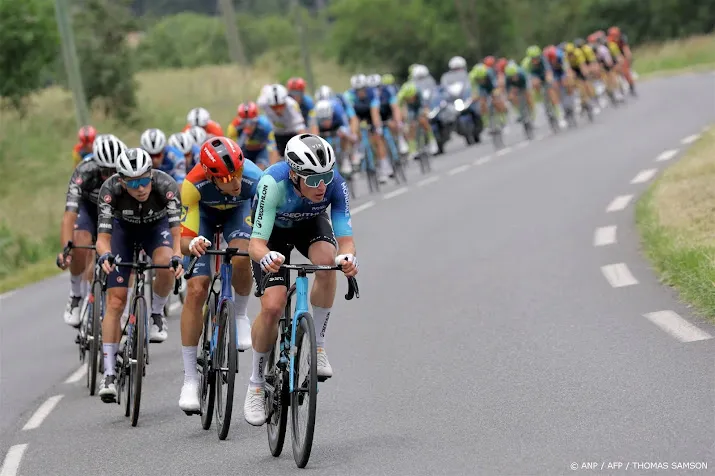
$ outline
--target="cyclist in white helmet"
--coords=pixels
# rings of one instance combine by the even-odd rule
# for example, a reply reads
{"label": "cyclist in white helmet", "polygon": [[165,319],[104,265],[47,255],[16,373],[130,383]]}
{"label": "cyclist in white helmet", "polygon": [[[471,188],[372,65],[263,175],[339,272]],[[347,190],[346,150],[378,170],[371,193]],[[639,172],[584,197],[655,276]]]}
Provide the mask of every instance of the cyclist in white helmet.
{"label": "cyclist in white helmet", "polygon": [[325,100],[329,100],[333,103],[333,107],[339,114],[341,109],[344,113],[349,121],[351,133],[356,137],[359,137],[359,122],[352,104],[348,101],[344,95],[335,93],[329,86],[325,85],[319,87],[316,93],[316,101]]}
{"label": "cyclist in white helmet", "polygon": [[184,155],[185,163],[185,169],[190,170],[198,161],[200,149],[195,143],[193,138],[189,132],[180,132],[172,134],[169,138],[168,144],[176,149]]}
{"label": "cyclist in white helmet", "polygon": [[[61,242],[66,250],[70,241],[75,245],[86,246],[91,245],[96,237],[98,214],[97,209],[99,190],[105,180],[115,173],[115,162],[120,153],[126,149],[126,145],[114,135],[104,134],[96,137],[92,149],[93,159],[78,163],[70,179],[66,199],[66,205],[61,225]],[[70,269],[70,289],[68,301],[64,314],[64,322],[76,328],[80,323],[80,301],[87,296],[93,268],[93,255],[90,249],[76,249],[69,255],[63,252],[58,256],[57,263],[60,269]]]}
{"label": "cyclist in white helmet", "polygon": [[[258,199],[253,211],[253,228],[248,250],[254,266],[255,281],[260,282],[264,273],[277,273],[268,283],[261,300],[261,309],[252,326],[253,368],[244,405],[244,417],[250,425],[262,426],[266,419],[264,383],[264,365],[277,337],[278,323],[286,302],[288,281],[287,274],[279,269],[280,265],[287,262],[294,247],[315,265],[329,265],[342,264],[345,275],[356,276],[358,268],[349,207],[349,193],[345,181],[335,169],[335,152],[325,140],[312,134],[301,134],[292,138],[286,146],[285,160],[266,169],[258,185]],[[317,272],[311,292],[312,314],[316,330],[317,364],[317,376],[327,378],[334,374],[325,351],[326,330],[336,291],[337,277],[335,272]],[[327,211],[330,206],[330,219]]]}
{"label": "cyclist in white helmet", "polygon": [[282,158],[284,153],[287,142],[295,135],[307,132],[307,128],[299,105],[293,98],[289,96],[286,88],[280,84],[271,84],[264,87],[258,100],[257,104],[262,113],[266,115],[274,127],[275,138],[279,156]]}
{"label": "cyclist in white helmet", "polygon": [[207,134],[207,138],[210,138],[218,136],[223,136],[223,130],[220,124],[212,120],[208,111],[205,108],[199,107],[190,110],[187,115],[187,123],[183,130],[184,133],[192,127],[197,126],[203,128]]}
{"label": "cyclist in white helmet", "polygon": [[152,128],[144,131],[141,136],[140,141],[140,147],[149,154],[152,160],[153,167],[169,174],[179,184],[183,183],[186,173],[186,162],[184,153],[174,146],[168,143],[166,136],[160,129]]}
{"label": "cyclist in white helmet", "polygon": [[150,342],[163,342],[167,337],[166,320],[163,316],[163,310],[174,282],[182,274],[180,239],[181,204],[178,184],[167,174],[152,168],[152,160],[147,152],[140,148],[124,150],[117,158],[117,173],[104,182],[99,193],[100,201],[96,250],[99,256],[99,264],[107,275],[107,296],[106,309],[102,324],[104,364],[104,378],[100,385],[99,395],[104,403],[116,402],[115,359],[121,335],[120,316],[125,306],[130,269],[113,265],[115,261],[132,262],[135,244],[140,244],[153,263],[159,265],[172,265],[173,269],[156,269],[151,299]]}

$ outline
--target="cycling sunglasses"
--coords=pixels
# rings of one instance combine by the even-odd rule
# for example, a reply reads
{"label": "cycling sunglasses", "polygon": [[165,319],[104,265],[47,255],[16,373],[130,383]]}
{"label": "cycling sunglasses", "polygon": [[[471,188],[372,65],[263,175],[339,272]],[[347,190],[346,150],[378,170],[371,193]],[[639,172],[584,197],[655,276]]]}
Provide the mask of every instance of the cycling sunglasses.
{"label": "cycling sunglasses", "polygon": [[214,176],[216,180],[224,184],[230,183],[231,182],[235,179],[239,179],[239,181],[242,177],[243,168],[239,170],[234,172],[232,172],[225,176]]}
{"label": "cycling sunglasses", "polygon": [[151,183],[152,176],[135,179],[122,179],[127,187],[133,189],[137,189],[141,187],[147,187]]}
{"label": "cycling sunglasses", "polygon": [[320,184],[321,180],[326,186],[331,183],[334,177],[332,169],[331,171],[319,174],[304,175],[298,174],[297,175],[304,180],[305,184],[309,187],[313,188],[317,188]]}

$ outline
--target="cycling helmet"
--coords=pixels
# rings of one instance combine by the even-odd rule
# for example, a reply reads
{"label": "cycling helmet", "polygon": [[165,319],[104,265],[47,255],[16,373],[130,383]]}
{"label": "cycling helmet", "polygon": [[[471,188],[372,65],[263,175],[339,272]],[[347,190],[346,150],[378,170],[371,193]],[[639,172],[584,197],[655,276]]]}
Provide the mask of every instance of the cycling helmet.
{"label": "cycling helmet", "polygon": [[355,89],[362,89],[368,86],[368,81],[367,77],[363,74],[358,74],[351,77],[351,87]]}
{"label": "cycling helmet", "polygon": [[191,109],[187,115],[187,123],[194,126],[206,127],[210,120],[210,113],[205,109],[200,107],[198,108]]}
{"label": "cycling helmet", "polygon": [[508,62],[504,70],[506,76],[513,76],[517,74],[518,72],[518,68],[517,64],[513,61],[509,61],[511,62]]}
{"label": "cycling helmet", "polygon": [[367,82],[368,86],[373,88],[378,87],[381,85],[381,76],[378,74],[372,74],[367,77]]}
{"label": "cycling helmet", "polygon": [[288,80],[287,85],[287,89],[291,91],[299,91],[304,92],[306,87],[305,79],[298,77],[293,77]]}
{"label": "cycling helmet", "polygon": [[315,94],[315,99],[318,101],[331,98],[335,95],[333,91],[329,86],[325,85],[324,85],[319,87]]}
{"label": "cycling helmet", "polygon": [[259,113],[257,104],[254,102],[246,102],[248,103],[243,103],[239,105],[237,111],[239,119],[240,117],[242,120],[249,119],[253,119],[257,118]]}
{"label": "cycling helmet", "polygon": [[194,143],[193,138],[187,133],[182,132],[178,132],[171,135],[168,140],[169,145],[176,148],[184,154],[186,154],[190,152]]}
{"label": "cycling helmet", "polygon": [[288,91],[283,85],[279,84],[272,84],[264,89],[264,96],[269,106],[280,106],[285,105],[288,95]]}
{"label": "cycling helmet", "polygon": [[618,37],[620,34],[621,33],[619,28],[617,26],[613,26],[608,29],[608,36]]}
{"label": "cycling helmet", "polygon": [[197,126],[193,126],[186,131],[193,140],[195,145],[201,146],[205,141],[207,137],[206,131],[201,127]]}
{"label": "cycling helmet", "polygon": [[395,83],[395,79],[393,75],[389,73],[385,74],[383,74],[381,78],[381,83],[384,85],[392,85]]}
{"label": "cycling helmet", "polygon": [[117,172],[123,177],[132,178],[140,177],[152,169],[152,160],[148,152],[140,148],[133,148],[129,149],[124,149],[117,158],[116,165]]}
{"label": "cycling helmet", "polygon": [[243,152],[236,142],[226,137],[215,137],[203,144],[200,154],[200,162],[207,176],[219,179],[229,178],[228,182],[236,175],[241,173],[243,168],[244,158]]}
{"label": "cycling helmet", "polygon": [[536,45],[532,45],[528,47],[526,51],[526,55],[531,58],[537,58],[541,55],[542,51],[540,47]]}
{"label": "cycling helmet", "polygon": [[404,84],[401,89],[401,93],[407,98],[411,98],[415,97],[418,93],[418,91],[417,87],[414,82],[411,82],[411,81]]}
{"label": "cycling helmet", "polygon": [[472,77],[476,79],[482,79],[486,77],[488,71],[488,67],[483,63],[478,63],[480,64],[475,65],[473,69],[471,70],[470,75]]}
{"label": "cycling helmet", "polygon": [[551,60],[555,60],[557,56],[557,49],[554,45],[549,45],[544,49],[544,53],[547,59]]}
{"label": "cycling helmet", "polygon": [[96,129],[92,126],[84,126],[79,129],[78,134],[78,139],[80,143],[85,144],[89,144],[94,142],[96,138],[97,134]]}
{"label": "cycling helmet", "polygon": [[167,139],[164,133],[160,129],[152,128],[153,129],[148,129],[143,132],[140,138],[140,146],[150,154],[155,155],[161,153],[167,145]]}
{"label": "cycling helmet", "polygon": [[116,166],[117,157],[127,148],[125,144],[115,136],[110,134],[104,134],[97,137],[93,144],[92,151],[94,160],[100,167],[107,168],[115,168]]}
{"label": "cycling helmet", "polygon": [[429,71],[427,67],[423,65],[416,65],[412,73],[413,79],[417,79],[417,80],[426,78],[430,75]]}
{"label": "cycling helmet", "polygon": [[332,118],[333,112],[333,106],[331,100],[319,100],[315,106],[316,116],[318,120],[328,120]]}
{"label": "cycling helmet", "polygon": [[510,62],[507,59],[502,57],[496,63],[495,67],[498,72],[503,73],[505,70],[506,65]]}
{"label": "cycling helmet", "polygon": [[580,48],[584,46],[585,45],[585,41],[581,38],[578,38],[574,40],[574,44],[576,48]]}
{"label": "cycling helmet", "polygon": [[449,70],[466,69],[467,67],[467,63],[465,59],[463,57],[459,56],[455,56],[450,59],[448,63]]}
{"label": "cycling helmet", "polygon": [[483,61],[483,65],[487,67],[488,68],[492,68],[495,64],[496,60],[494,56],[488,55],[490,56],[486,56]]}
{"label": "cycling helmet", "polygon": [[334,167],[336,160],[335,154],[329,143],[320,137],[316,135],[306,133],[294,136],[288,141],[285,151],[285,159],[292,170],[302,175],[306,175],[319,174],[331,171]]}

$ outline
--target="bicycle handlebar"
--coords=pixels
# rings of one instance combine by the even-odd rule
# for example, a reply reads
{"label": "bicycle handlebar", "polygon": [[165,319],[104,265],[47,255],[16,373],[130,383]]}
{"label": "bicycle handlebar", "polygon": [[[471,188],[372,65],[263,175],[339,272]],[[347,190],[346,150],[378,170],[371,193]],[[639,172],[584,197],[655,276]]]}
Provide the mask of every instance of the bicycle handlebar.
{"label": "bicycle handlebar", "polygon": [[[235,256],[249,256],[248,251],[242,251],[237,248],[232,248],[230,247],[223,250],[209,249],[205,250],[205,255],[217,255],[229,257],[229,259]],[[184,276],[185,279],[189,279],[193,274],[194,268],[198,261],[202,257],[198,256],[193,256],[185,273]]]}
{"label": "bicycle handlebar", "polygon": [[56,266],[61,267],[62,262],[64,262],[69,255],[72,249],[87,249],[96,250],[96,245],[75,245],[72,241],[68,241],[66,246],[63,249],[62,256],[62,260],[58,257],[56,260]]}
{"label": "bicycle handlebar", "polygon": [[[338,265],[334,266],[306,264],[284,264],[279,267],[282,269],[298,271],[302,271],[308,274],[318,271],[342,271],[342,266]],[[344,298],[347,300],[351,300],[355,297],[360,298],[358,285],[355,277],[347,277],[348,283],[348,291]],[[257,285],[255,296],[260,297],[264,294],[266,285],[269,279],[275,273],[266,273]]]}
{"label": "bicycle handlebar", "polygon": [[[110,264],[115,265],[118,267],[124,267],[142,271],[153,269],[175,269],[171,264],[167,265],[160,265],[150,264],[146,261],[132,262],[116,262],[116,258],[114,256],[110,256],[107,260]],[[179,279],[175,278],[175,282],[173,294],[178,296],[181,283]]]}

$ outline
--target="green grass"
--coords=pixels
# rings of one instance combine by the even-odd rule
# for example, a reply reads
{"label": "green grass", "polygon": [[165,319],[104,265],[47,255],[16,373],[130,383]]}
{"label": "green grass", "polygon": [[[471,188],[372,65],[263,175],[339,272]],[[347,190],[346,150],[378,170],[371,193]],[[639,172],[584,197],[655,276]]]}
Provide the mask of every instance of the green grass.
{"label": "green grass", "polygon": [[676,288],[684,302],[694,305],[699,314],[715,321],[715,212],[715,189],[712,185],[715,181],[715,129],[711,129],[674,165],[665,171],[661,177],[652,185],[637,204],[636,217],[646,255],[650,259],[662,282]]}
{"label": "green grass", "polygon": [[[6,110],[0,110],[0,254],[0,292],[27,284],[59,272],[54,263],[54,256],[61,251],[59,240],[59,224],[62,216],[67,185],[73,167],[71,153],[77,132],[71,95],[58,88],[50,88],[31,98],[29,115],[23,119]],[[264,56],[250,69],[233,66],[210,66],[193,69],[156,71],[138,74],[140,107],[138,125],[133,128],[121,127],[94,110],[91,120],[100,133],[112,131],[130,146],[137,146],[141,132],[148,127],[159,127],[168,135],[183,128],[187,111],[196,106],[206,107],[225,128],[235,115],[237,105],[244,100],[255,100],[260,89],[264,84],[287,79],[291,74],[300,72],[297,55]],[[349,83],[349,74],[331,63],[315,61],[313,67],[317,82],[344,89]]]}
{"label": "green grass", "polygon": [[632,52],[636,62],[632,65],[641,77],[659,76],[684,72],[715,69],[715,35],[703,35],[680,40],[671,41],[660,44],[650,44],[639,47]]}

